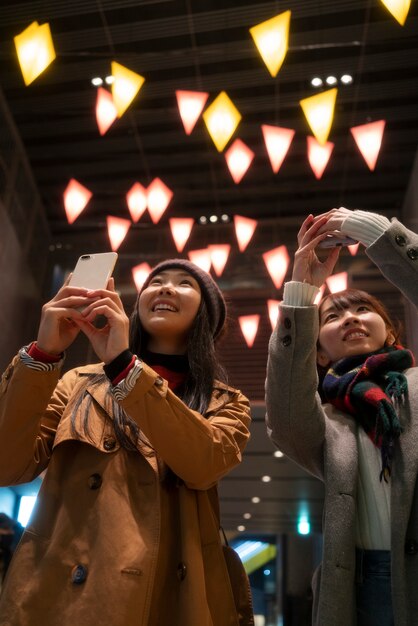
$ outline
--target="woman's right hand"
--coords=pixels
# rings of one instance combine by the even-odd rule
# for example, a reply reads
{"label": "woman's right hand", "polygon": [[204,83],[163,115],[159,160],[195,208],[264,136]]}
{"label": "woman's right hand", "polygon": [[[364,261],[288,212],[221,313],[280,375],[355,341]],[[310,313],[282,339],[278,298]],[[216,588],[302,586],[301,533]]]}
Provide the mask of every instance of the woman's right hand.
{"label": "woman's right hand", "polygon": [[328,231],[318,234],[322,226],[326,224],[329,218],[328,215],[316,219],[310,214],[303,222],[298,234],[298,248],[295,254],[293,268],[292,281],[306,282],[319,288],[331,274],[337,262],[341,248],[332,248],[328,254],[324,261],[320,261],[315,251],[315,249],[320,242],[328,236]]}

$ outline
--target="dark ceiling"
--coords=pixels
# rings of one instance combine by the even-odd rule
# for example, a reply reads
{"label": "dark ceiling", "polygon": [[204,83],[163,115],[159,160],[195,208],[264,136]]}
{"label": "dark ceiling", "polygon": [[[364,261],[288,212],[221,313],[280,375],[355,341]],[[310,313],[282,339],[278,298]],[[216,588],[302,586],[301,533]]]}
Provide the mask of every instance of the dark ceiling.
{"label": "dark ceiling", "polygon": [[[168,225],[168,217],[232,216],[238,214],[259,220],[258,228],[245,253],[238,252],[232,223],[196,225],[184,252],[213,243],[232,243],[233,251],[220,282],[231,302],[232,317],[242,313],[261,313],[261,328],[252,352],[246,348],[235,320],[231,320],[231,338],[222,351],[233,382],[242,387],[254,401],[262,402],[267,340],[270,330],[264,299],[279,297],[263,264],[262,252],[285,243],[293,253],[298,225],[308,212],[318,213],[338,205],[364,208],[399,217],[416,152],[418,133],[418,12],[413,2],[405,27],[401,27],[378,0],[298,0],[263,2],[242,0],[39,0],[30,2],[0,0],[0,83],[28,156],[51,229],[50,266],[70,268],[81,252],[108,250],[106,214],[129,218],[125,194],[136,180],[146,185],[158,176],[175,192],[169,208],[157,226],[146,215],[132,227],[120,248],[116,279],[129,304],[135,295],[129,267],[146,260],[151,264],[176,253]],[[256,415],[253,439],[242,467],[223,483],[223,505],[227,526],[233,528],[241,518],[245,504],[257,489],[270,489],[269,503],[246,526],[263,530],[292,527],[297,503],[306,491],[316,512],[319,527],[321,493],[288,461],[273,458],[264,433],[262,409]],[[215,148],[201,119],[190,137],[184,133],[175,98],[176,89],[209,91],[211,101],[225,89],[243,116],[236,133],[255,153],[255,160],[239,186],[233,182],[222,155]],[[316,180],[306,158],[306,136],[310,133],[298,101],[319,92],[309,84],[313,77],[340,76],[352,74],[352,85],[338,85],[336,112],[330,138],[336,147],[321,181]],[[112,59],[145,76],[146,82],[128,112],[101,138],[94,116],[96,89],[90,79],[108,76]],[[50,23],[58,59],[31,86],[24,87],[12,39],[33,21]],[[249,28],[289,8],[292,12],[288,54],[276,79],[271,78],[250,37]],[[361,251],[354,260],[344,251],[338,270],[350,268],[350,281],[381,296],[399,313],[400,301]],[[381,119],[388,121],[376,171],[369,171],[350,134],[349,127]],[[260,128],[263,123],[295,129],[294,140],[278,175],[271,171]],[[61,196],[70,178],[75,178],[94,192],[91,202],[73,225],[67,225]],[[260,473],[271,473],[273,481],[260,487]]]}

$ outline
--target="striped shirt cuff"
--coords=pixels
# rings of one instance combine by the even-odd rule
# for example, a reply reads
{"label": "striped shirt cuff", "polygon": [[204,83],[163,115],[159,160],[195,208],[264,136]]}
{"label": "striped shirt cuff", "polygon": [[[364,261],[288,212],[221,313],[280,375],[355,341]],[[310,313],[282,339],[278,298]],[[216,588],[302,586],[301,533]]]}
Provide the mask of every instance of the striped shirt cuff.
{"label": "striped shirt cuff", "polygon": [[47,372],[56,370],[60,370],[63,364],[65,356],[65,352],[62,358],[58,361],[52,362],[45,362],[36,360],[28,354],[28,350],[32,344],[22,347],[19,351],[19,355],[21,360],[26,366],[30,368],[38,371]]}
{"label": "striped shirt cuff", "polygon": [[341,232],[360,242],[367,247],[376,241],[390,226],[390,221],[384,216],[370,212],[360,210],[352,211],[352,214],[344,220],[341,226]]}
{"label": "striped shirt cuff", "polygon": [[308,283],[296,281],[290,281],[285,284],[283,298],[283,305],[302,307],[301,306],[312,306],[316,297],[319,292],[319,288]]}
{"label": "striped shirt cuff", "polygon": [[116,401],[120,402],[126,398],[128,394],[132,391],[141,373],[143,368],[142,361],[136,358],[134,364],[127,374],[127,376],[116,385],[110,388],[111,393]]}

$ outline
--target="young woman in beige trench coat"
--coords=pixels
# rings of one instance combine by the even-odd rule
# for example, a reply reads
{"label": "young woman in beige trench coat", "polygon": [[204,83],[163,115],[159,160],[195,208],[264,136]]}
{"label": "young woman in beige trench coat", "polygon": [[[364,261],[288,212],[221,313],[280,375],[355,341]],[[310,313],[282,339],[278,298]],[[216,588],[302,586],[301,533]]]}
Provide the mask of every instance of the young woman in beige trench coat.
{"label": "young woman in beige trench coat", "polygon": [[[0,626],[97,626],[235,626],[252,623],[251,611],[238,616],[219,535],[217,481],[239,462],[249,436],[249,402],[241,393],[225,384],[213,347],[225,324],[225,301],[211,276],[186,260],[176,259],[160,263],[149,276],[140,293],[130,324],[111,279],[106,290],[93,292],[65,285],[43,308],[37,341],[21,350],[2,376],[0,392],[0,484],[11,485],[30,481],[46,469],[37,504],[8,571],[0,600]],[[80,330],[86,334],[102,363],[73,369],[59,379],[63,356]],[[99,331],[92,323],[99,314],[106,316],[107,326]]]}

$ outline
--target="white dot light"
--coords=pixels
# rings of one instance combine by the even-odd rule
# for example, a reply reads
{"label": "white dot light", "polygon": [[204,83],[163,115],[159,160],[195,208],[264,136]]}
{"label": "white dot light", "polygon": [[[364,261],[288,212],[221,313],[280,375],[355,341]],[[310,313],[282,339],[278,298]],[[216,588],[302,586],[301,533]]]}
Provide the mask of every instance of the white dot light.
{"label": "white dot light", "polygon": [[328,76],[326,79],[326,83],[329,85],[334,85],[338,82],[336,77],[334,76]]}
{"label": "white dot light", "polygon": [[258,503],[262,500],[258,497],[252,497],[251,501],[253,502],[251,503]]}
{"label": "white dot light", "polygon": [[348,74],[343,74],[340,79],[343,84],[350,84],[353,82],[353,78],[352,76]]}
{"label": "white dot light", "polygon": [[221,221],[226,223],[227,222],[231,221],[230,220],[229,216],[227,214],[223,214],[221,217]]}
{"label": "white dot light", "polygon": [[244,519],[251,519],[252,516],[251,513],[244,513],[243,516]]}
{"label": "white dot light", "polygon": [[209,217],[209,221],[212,223],[216,223],[218,221],[218,217],[216,215],[212,215]]}
{"label": "white dot light", "polygon": [[102,85],[103,83],[103,82],[102,78],[98,77],[94,77],[91,81],[93,85],[97,87]]}
{"label": "white dot light", "polygon": [[203,216],[199,217],[199,222],[202,224],[206,224],[207,222],[208,221],[206,216]]}
{"label": "white dot light", "polygon": [[265,475],[261,477],[262,482],[268,483],[269,482],[272,480],[271,477],[272,476]]}
{"label": "white dot light", "polygon": [[311,85],[315,87],[319,87],[322,86],[323,82],[321,78],[319,77],[314,77],[311,81]]}
{"label": "white dot light", "polygon": [[282,458],[284,456],[283,452],[279,451],[281,450],[276,450],[273,454],[274,457],[278,458]]}
{"label": "white dot light", "polygon": [[113,84],[115,79],[114,76],[110,75],[108,76],[106,76],[105,79],[106,84],[110,85]]}
{"label": "white dot light", "polygon": [[243,525],[238,525],[237,528],[238,531],[241,532],[245,531],[246,527]]}

